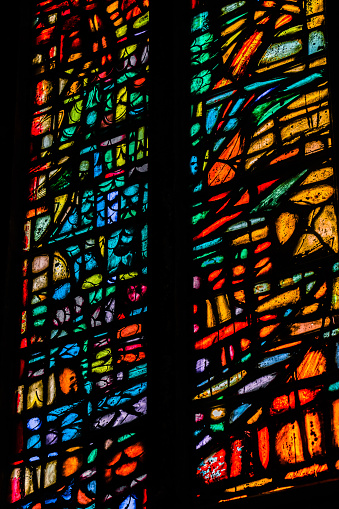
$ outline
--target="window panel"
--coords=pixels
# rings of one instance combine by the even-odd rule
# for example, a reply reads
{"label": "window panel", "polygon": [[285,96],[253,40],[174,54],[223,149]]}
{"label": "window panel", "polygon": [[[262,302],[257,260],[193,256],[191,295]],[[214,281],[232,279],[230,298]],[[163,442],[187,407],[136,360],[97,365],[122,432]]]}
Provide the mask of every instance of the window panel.
{"label": "window panel", "polygon": [[86,1],[57,2],[49,0],[34,2],[32,39],[33,51],[30,110],[30,153],[27,174],[29,179],[24,236],[22,275],[21,371],[17,392],[17,442],[11,477],[10,501],[18,508],[36,509],[51,503],[64,507],[93,507],[143,508],[146,502],[144,451],[144,423],[147,410],[147,330],[145,326],[147,307],[147,263],[148,225],[147,219],[148,125],[148,0]]}
{"label": "window panel", "polygon": [[324,2],[316,0],[285,2],[212,2],[193,0],[191,27],[191,169],[193,256],[193,336],[195,355],[194,380],[196,494],[201,504],[222,501],[338,477],[337,406],[338,402],[337,323],[338,264],[337,189],[334,170]]}

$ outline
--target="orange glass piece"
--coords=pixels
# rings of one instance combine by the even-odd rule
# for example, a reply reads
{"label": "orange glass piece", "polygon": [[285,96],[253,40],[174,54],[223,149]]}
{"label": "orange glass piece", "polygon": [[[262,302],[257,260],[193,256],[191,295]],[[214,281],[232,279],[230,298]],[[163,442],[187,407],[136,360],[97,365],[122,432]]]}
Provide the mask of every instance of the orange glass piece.
{"label": "orange glass piece", "polygon": [[244,43],[242,47],[233,60],[231,65],[233,68],[232,74],[237,77],[243,74],[248,63],[251,57],[255,52],[258,48],[261,43],[262,35],[263,37],[263,32],[259,32],[255,31]]}
{"label": "orange glass piece", "polygon": [[270,162],[270,165],[274,164],[280,161],[293,157],[299,153],[299,148],[297,148],[292,150],[277,157]]}
{"label": "orange glass piece", "polygon": [[313,400],[321,389],[319,388],[313,390],[305,388],[304,389],[298,390],[298,395],[300,403],[300,405],[304,405],[308,403]]}
{"label": "orange glass piece", "polygon": [[119,468],[116,469],[115,473],[118,475],[122,476],[126,476],[130,474],[136,469],[137,465],[137,461],[135,461],[121,465]]}
{"label": "orange glass piece", "polygon": [[[332,402],[332,424],[333,442],[335,446],[339,447],[339,399],[336,400]],[[337,469],[339,467],[339,463],[338,465]]]}
{"label": "orange glass piece", "polygon": [[294,463],[298,463],[304,461],[304,457],[300,430],[298,422],[294,421],[286,424],[279,430],[276,436],[275,441],[275,447],[280,463],[285,464]]}
{"label": "orange glass piece", "polygon": [[86,505],[93,501],[93,499],[88,497],[87,496],[83,491],[79,489],[78,491],[77,498],[78,502],[83,505]]}
{"label": "orange glass piece", "polygon": [[297,379],[303,379],[316,376],[321,374],[326,371],[326,359],[324,355],[323,355],[321,351],[309,351],[305,356],[303,360],[296,370]]}
{"label": "orange glass piece", "polygon": [[290,15],[281,15],[277,20],[275,24],[275,27],[276,29],[279,28],[285,24],[291,21],[292,20],[292,16]]}
{"label": "orange glass piece", "polygon": [[208,281],[212,281],[218,277],[222,271],[222,269],[217,269],[219,270],[216,270],[210,273],[208,277]]}
{"label": "orange glass piece", "polygon": [[242,211],[239,211],[235,213],[228,216],[225,216],[219,219],[213,223],[213,224],[206,228],[199,234],[193,238],[194,241],[202,237],[204,237],[211,233],[224,224],[229,221],[232,220],[242,213]]}
{"label": "orange glass piece", "polygon": [[322,438],[321,423],[319,413],[312,411],[308,411],[305,415],[305,426],[308,446],[308,450],[312,458],[317,455],[321,455],[323,453],[322,442]]}
{"label": "orange glass piece", "polygon": [[139,442],[126,448],[124,451],[127,456],[131,458],[134,458],[143,454],[144,450],[144,448],[141,442]]}
{"label": "orange glass piece", "polygon": [[270,410],[270,414],[272,415],[283,412],[287,410],[295,408],[295,399],[294,392],[291,392],[290,395],[283,395],[275,398],[272,403]]}
{"label": "orange glass piece", "polygon": [[82,461],[76,456],[72,456],[63,461],[62,475],[66,477],[71,475],[75,473],[82,465]]}
{"label": "orange glass piece", "polygon": [[267,427],[265,427],[259,430],[258,431],[258,443],[259,457],[262,464],[265,469],[267,468],[269,461],[269,451],[270,453],[269,444],[269,432]]}
{"label": "orange glass piece", "polygon": [[242,448],[242,441],[238,439],[233,442],[231,447],[230,468],[230,477],[235,477],[241,474],[242,466],[242,454],[241,456]]}
{"label": "orange glass piece", "polygon": [[65,394],[69,394],[72,390],[77,392],[78,388],[77,379],[76,374],[72,369],[65,367],[59,376],[59,380],[61,391]]}
{"label": "orange glass piece", "polygon": [[293,472],[289,472],[285,477],[285,479],[293,479],[303,477],[308,475],[317,476],[318,473],[321,472],[328,470],[328,468],[327,464],[319,465],[320,464],[315,464],[308,467],[303,468]]}

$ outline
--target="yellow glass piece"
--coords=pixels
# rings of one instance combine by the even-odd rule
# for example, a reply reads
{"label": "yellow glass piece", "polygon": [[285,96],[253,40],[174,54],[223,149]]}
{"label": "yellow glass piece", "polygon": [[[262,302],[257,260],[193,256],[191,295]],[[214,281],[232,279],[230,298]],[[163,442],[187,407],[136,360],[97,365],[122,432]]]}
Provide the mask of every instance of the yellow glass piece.
{"label": "yellow glass piece", "polygon": [[274,126],[274,121],[275,120],[271,119],[260,127],[253,135],[253,137],[255,137],[261,134],[269,129],[273,128]]}
{"label": "yellow glass piece", "polygon": [[306,134],[316,132],[328,125],[329,125],[330,121],[329,110],[325,109],[326,110],[318,111],[308,116],[294,121],[281,129],[281,135],[282,141],[286,140],[301,132]]}
{"label": "yellow glass piece", "polygon": [[24,395],[23,397],[24,389],[24,385],[19,385],[17,391],[16,390],[16,395],[17,413],[19,414],[23,411],[24,407],[23,402],[24,404]]}
{"label": "yellow glass piece", "polygon": [[[120,51],[120,58],[125,58],[132,54],[133,54],[137,47],[137,44],[132,44],[134,45],[130,45],[124,48]],[[126,89],[126,87],[123,87],[123,89]]]}
{"label": "yellow glass piece", "polygon": [[254,231],[251,233],[252,241],[256,241],[260,240],[264,238],[268,235],[268,226],[264,227]]}
{"label": "yellow glass piece", "polygon": [[[320,106],[321,105],[318,104],[310,106],[307,109],[305,108],[300,109],[292,112],[280,118],[280,122],[284,122],[288,120],[290,120],[296,117],[303,115],[305,116],[306,115],[312,111],[316,110],[320,108]],[[323,103],[321,106],[324,106]],[[328,104],[326,101],[326,105]]]}
{"label": "yellow glass piece", "polygon": [[64,207],[67,201],[68,195],[66,194],[64,195],[62,195],[55,197],[54,202],[54,222],[56,222]]}
{"label": "yellow glass piece", "polygon": [[204,171],[208,162],[209,158],[209,150],[207,150],[205,156],[203,166],[203,171]]}
{"label": "yellow glass piece", "polygon": [[301,184],[301,185],[305,185],[314,183],[323,180],[325,180],[333,175],[333,168],[331,167],[326,167],[318,170],[312,171],[307,177]]}
{"label": "yellow glass piece", "polygon": [[25,494],[26,496],[32,493],[33,493],[34,489],[33,480],[33,472],[30,468],[26,467],[25,470]]}
{"label": "yellow glass piece", "polygon": [[43,382],[42,380],[38,380],[29,386],[27,397],[27,410],[28,410],[34,407],[41,408],[43,405]]}
{"label": "yellow glass piece", "polygon": [[57,477],[57,460],[53,460],[53,461],[48,462],[44,470],[44,488],[48,487],[56,483]]}
{"label": "yellow glass piece", "polygon": [[70,124],[75,123],[80,121],[83,103],[83,101],[82,99],[78,101],[77,101],[72,108],[72,109],[69,115],[69,122]]}
{"label": "yellow glass piece", "polygon": [[295,230],[296,224],[298,220],[298,216],[289,212],[284,212],[276,219],[276,231],[279,242],[282,244],[286,243],[289,238],[291,237]]}
{"label": "yellow glass piece", "polygon": [[218,295],[220,296],[215,297],[215,300],[219,317],[219,323],[222,323],[226,321],[231,319],[231,313],[229,305],[228,297],[223,295]]}
{"label": "yellow glass piece", "polygon": [[221,31],[221,36],[225,36],[233,32],[239,28],[246,22],[246,18],[244,18],[232,24],[222,32]]}
{"label": "yellow glass piece", "polygon": [[213,327],[216,325],[216,321],[214,315],[211,303],[209,300],[206,300],[207,312],[207,322],[206,324],[208,328]]}
{"label": "yellow glass piece", "polygon": [[317,59],[309,64],[309,67],[312,68],[322,66],[326,66],[327,62],[327,61],[326,57],[322,57],[324,58]]}
{"label": "yellow glass piece", "polygon": [[33,279],[32,284],[32,291],[34,292],[47,287],[48,285],[48,279],[47,272]]}
{"label": "yellow glass piece", "polygon": [[300,205],[309,204],[317,204],[321,203],[325,201],[332,196],[334,192],[334,188],[332,186],[323,184],[312,188],[300,191],[290,198],[290,201],[297,203]]}
{"label": "yellow glass piece", "polygon": [[124,25],[122,26],[117,29],[116,30],[116,37],[120,38],[121,37],[126,34],[127,30],[127,25]]}
{"label": "yellow glass piece", "polygon": [[322,12],[324,8],[323,5],[323,0],[306,0],[306,15],[316,14],[317,13]]}
{"label": "yellow glass piece", "polygon": [[295,59],[295,57],[290,57],[292,58],[288,58],[279,62],[277,62],[268,66],[260,68],[255,71],[258,73],[265,72],[277,67],[293,62]]}
{"label": "yellow glass piece", "polygon": [[119,279],[121,280],[125,280],[134,278],[134,277],[138,276],[138,272],[132,272],[128,273],[119,275]]}
{"label": "yellow glass piece", "polygon": [[120,89],[117,95],[116,103],[117,103],[116,109],[116,113],[115,118],[117,122],[122,121],[126,116],[127,93],[127,87],[125,86]]}
{"label": "yellow glass piece", "polygon": [[261,138],[252,142],[248,150],[248,154],[250,154],[259,150],[264,150],[271,146],[274,142],[274,135],[272,131]]}
{"label": "yellow glass piece", "polygon": [[262,413],[262,406],[247,422],[247,424],[252,424],[258,420]]}
{"label": "yellow glass piece", "polygon": [[272,298],[265,302],[261,304],[257,307],[256,312],[260,313],[268,311],[285,306],[296,303],[300,298],[300,288],[295,288],[297,289],[290,290]]}
{"label": "yellow glass piece", "polygon": [[267,237],[268,233],[268,226],[265,227],[252,232],[251,236],[251,238],[249,234],[246,234],[233,240],[232,243],[234,245],[239,245],[248,243],[252,241],[257,241]]}
{"label": "yellow glass piece", "polygon": [[244,370],[242,370],[231,377],[220,382],[207,389],[193,398],[194,400],[211,397],[211,396],[219,393],[223,391],[229,387],[234,385],[240,381],[246,376],[247,372]]}
{"label": "yellow glass piece", "polygon": [[267,155],[267,153],[265,152],[262,153],[251,157],[246,159],[245,168],[247,170],[249,170],[254,163],[260,159],[263,155]]}
{"label": "yellow glass piece", "polygon": [[110,4],[108,5],[106,9],[108,13],[111,13],[118,9],[119,4],[119,0],[115,0],[117,1],[114,1]]}
{"label": "yellow glass piece", "polygon": [[133,28],[139,28],[144,26],[148,24],[149,20],[149,11],[147,11],[144,15],[140,16],[133,24]]}
{"label": "yellow glass piece", "polygon": [[47,405],[48,405],[52,404],[56,396],[56,385],[54,372],[49,375],[48,381],[47,396]]}
{"label": "yellow glass piece", "polygon": [[82,285],[82,289],[87,289],[95,287],[93,286],[98,286],[102,282],[102,278],[103,279],[101,274],[96,274],[91,276],[84,281]]}
{"label": "yellow glass piece", "polygon": [[319,307],[319,303],[316,303],[309,305],[302,308],[301,310],[301,314],[304,315],[310,314],[316,311],[317,311],[318,307]]}
{"label": "yellow glass piece", "polygon": [[320,418],[318,413],[310,410],[305,415],[305,427],[307,439],[308,449],[309,453],[312,458],[317,455],[323,454],[322,443],[322,435]]}
{"label": "yellow glass piece", "polygon": [[[68,62],[71,62],[78,59],[82,57],[82,53],[80,52],[78,52],[73,54],[68,58]],[[80,120],[80,116],[79,116],[76,121]]]}
{"label": "yellow glass piece", "polygon": [[317,216],[314,222],[313,226],[316,233],[322,237],[323,241],[327,243],[333,250],[336,254],[338,251],[338,235],[337,220],[335,210],[333,205],[326,205],[320,215]]}
{"label": "yellow glass piece", "polygon": [[[271,482],[272,482],[273,478],[262,478],[262,479],[246,483],[230,488],[225,489],[225,492],[232,492],[241,491],[246,489],[250,487],[256,487],[265,485]],[[231,499],[233,500],[237,498],[243,498],[241,497],[235,497]],[[225,502],[229,501],[230,500],[225,500]],[[220,500],[221,503],[224,500]]]}
{"label": "yellow glass piece", "polygon": [[326,371],[326,359],[324,355],[323,355],[321,351],[309,351],[305,356],[303,360],[296,370],[296,379],[304,379],[320,375]]}
{"label": "yellow glass piece", "polygon": [[116,148],[116,165],[120,167],[124,165],[126,161],[126,144],[118,144]]}
{"label": "yellow glass piece", "polygon": [[298,13],[300,12],[300,8],[298,6],[289,4],[285,4],[281,7],[281,11],[282,10],[289,12]]}
{"label": "yellow glass piece", "polygon": [[332,309],[336,310],[339,309],[339,277],[338,277],[333,280],[332,294]]}
{"label": "yellow glass piece", "polygon": [[321,248],[323,246],[322,245],[318,238],[313,234],[303,234],[300,238],[293,254],[296,255],[303,255],[308,254],[317,250]]}
{"label": "yellow glass piece", "polygon": [[266,11],[255,11],[254,16],[254,20],[258,19],[259,18],[266,14]]}
{"label": "yellow glass piece", "polygon": [[54,254],[53,265],[53,277],[54,281],[67,278],[69,277],[69,271],[66,260],[59,252],[55,252]]}
{"label": "yellow glass piece", "polygon": [[[228,49],[223,55],[223,57],[222,55],[223,63],[225,63],[232,52],[234,48],[236,45],[236,43],[235,43],[231,45]],[[224,45],[227,46],[227,45],[228,44]]]}
{"label": "yellow glass piece", "polygon": [[333,442],[335,446],[339,447],[339,399],[333,401],[332,406],[332,424]]}
{"label": "yellow glass piece", "polygon": [[308,467],[303,468],[293,472],[288,472],[290,473],[286,474],[285,479],[293,479],[303,477],[308,475],[317,476],[318,473],[328,470],[328,468],[327,464],[319,465],[320,464],[315,464]]}
{"label": "yellow glass piece", "polygon": [[226,416],[226,412],[225,408],[221,407],[218,407],[213,409],[212,410],[210,415],[211,419],[216,420],[220,419]]}
{"label": "yellow glass piece", "polygon": [[101,235],[99,238],[99,247],[101,256],[104,256],[105,250],[105,236]]}
{"label": "yellow glass piece", "polygon": [[113,361],[110,348],[107,348],[100,351],[96,354],[96,358],[97,360],[92,363],[92,372],[98,373],[102,373],[112,371],[113,369],[112,363]]}
{"label": "yellow glass piece", "polygon": [[297,463],[305,460],[304,459],[300,429],[297,421],[294,421],[283,426],[278,432],[276,436],[275,443],[275,448],[279,459],[282,464]]}
{"label": "yellow glass piece", "polygon": [[324,150],[324,143],[319,140],[316,141],[308,142],[305,144],[305,155],[307,155]]}
{"label": "yellow glass piece", "polygon": [[202,102],[199,102],[197,106],[196,116],[198,117],[202,116]]}
{"label": "yellow glass piece", "polygon": [[230,386],[232,386],[234,385],[244,378],[244,376],[248,373],[244,370],[241,371],[230,377],[229,382],[230,380]]}
{"label": "yellow glass piece", "polygon": [[325,18],[324,15],[319,15],[311,18],[307,21],[307,25],[308,29],[317,28],[315,27],[321,26],[324,22]]}

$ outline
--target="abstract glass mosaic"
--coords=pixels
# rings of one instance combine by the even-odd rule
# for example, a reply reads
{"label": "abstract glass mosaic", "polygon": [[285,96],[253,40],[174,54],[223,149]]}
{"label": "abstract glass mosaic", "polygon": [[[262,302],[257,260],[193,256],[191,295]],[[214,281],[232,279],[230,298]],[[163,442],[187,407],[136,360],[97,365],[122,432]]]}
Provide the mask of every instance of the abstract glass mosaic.
{"label": "abstract glass mosaic", "polygon": [[37,0],[32,3],[32,43],[33,52],[30,103],[30,146],[28,167],[23,170],[29,183],[25,208],[24,245],[22,261],[22,314],[20,354],[20,373],[16,396],[16,450],[13,457],[9,499],[16,509],[39,509],[53,503],[62,508],[144,508],[147,500],[144,443],[147,385],[147,352],[145,318],[147,310],[147,260],[148,226],[147,219],[148,173],[148,0]]}
{"label": "abstract glass mosaic", "polygon": [[321,0],[231,1],[192,0],[191,21],[191,178],[193,257],[193,325],[195,390],[194,394],[196,494],[201,505],[339,477],[339,336],[339,280],[337,210],[337,185],[332,147],[331,106],[328,73],[325,1]]}

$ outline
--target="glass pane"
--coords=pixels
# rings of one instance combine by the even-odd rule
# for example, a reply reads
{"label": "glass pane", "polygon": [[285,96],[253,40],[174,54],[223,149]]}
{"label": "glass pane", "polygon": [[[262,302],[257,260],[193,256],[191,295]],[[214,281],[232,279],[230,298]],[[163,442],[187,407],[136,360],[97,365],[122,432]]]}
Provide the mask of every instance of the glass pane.
{"label": "glass pane", "polygon": [[194,352],[195,462],[198,500],[202,503],[225,500],[338,477],[339,339],[338,335],[339,279],[337,216],[337,190],[332,158],[330,98],[327,63],[326,16],[323,0],[289,1],[221,1],[193,0],[191,22],[191,181],[192,193]]}
{"label": "glass pane", "polygon": [[147,378],[145,314],[147,310],[147,196],[148,144],[147,140],[148,66],[148,0],[76,0],[66,1],[43,0],[33,2],[32,44],[33,48],[30,112],[30,148],[29,163],[25,169],[28,181],[22,272],[22,318],[20,348],[21,368],[17,391],[17,438],[11,478],[10,500],[16,508],[37,509],[52,503],[64,508],[144,508],[146,502],[143,430],[146,412]]}

